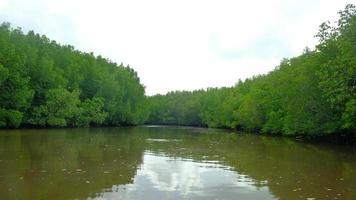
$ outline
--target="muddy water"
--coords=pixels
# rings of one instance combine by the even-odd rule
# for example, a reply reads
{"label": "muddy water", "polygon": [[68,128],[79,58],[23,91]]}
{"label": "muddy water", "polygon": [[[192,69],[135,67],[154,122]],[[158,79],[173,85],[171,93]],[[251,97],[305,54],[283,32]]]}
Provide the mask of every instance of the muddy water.
{"label": "muddy water", "polygon": [[183,127],[152,127],[78,129],[0,130],[0,199],[142,199],[243,199],[247,200],[266,199],[351,199],[356,199],[356,153],[352,148],[329,145],[308,144],[284,138],[268,137],[219,130]]}

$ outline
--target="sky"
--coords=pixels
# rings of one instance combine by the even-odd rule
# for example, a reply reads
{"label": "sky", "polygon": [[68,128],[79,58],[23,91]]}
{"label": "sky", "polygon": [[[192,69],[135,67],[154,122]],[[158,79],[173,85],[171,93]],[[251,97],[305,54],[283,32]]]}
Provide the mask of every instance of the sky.
{"label": "sky", "polygon": [[13,27],[20,27],[26,32],[30,30],[43,34],[62,44],[69,44],[82,51],[89,52],[108,58],[112,61],[129,65],[138,72],[141,82],[146,88],[146,95],[163,94],[169,91],[180,90],[192,90],[213,87],[233,86],[239,79],[243,80],[259,74],[264,74],[274,69],[283,58],[288,58],[299,55],[306,46],[313,48],[317,42],[316,34],[321,23],[328,20],[333,21],[337,20],[337,12],[345,7],[349,3],[355,3],[353,0],[205,0],[79,0],[0,0],[0,22],[10,22]]}

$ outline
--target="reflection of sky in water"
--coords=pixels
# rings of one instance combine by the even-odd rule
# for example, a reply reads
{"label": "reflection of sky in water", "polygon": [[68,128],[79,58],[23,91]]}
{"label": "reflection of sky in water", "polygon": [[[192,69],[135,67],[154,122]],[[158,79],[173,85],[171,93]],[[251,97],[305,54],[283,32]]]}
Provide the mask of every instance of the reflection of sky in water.
{"label": "reflection of sky in water", "polygon": [[99,194],[95,199],[150,199],[154,200],[161,199],[275,199],[266,186],[257,188],[254,184],[253,180],[247,176],[238,174],[237,172],[231,170],[227,167],[222,165],[217,162],[198,162],[188,159],[176,159],[165,156],[161,154],[153,154],[149,152],[145,152],[142,166],[141,166],[133,180],[133,184],[123,185],[115,185]]}

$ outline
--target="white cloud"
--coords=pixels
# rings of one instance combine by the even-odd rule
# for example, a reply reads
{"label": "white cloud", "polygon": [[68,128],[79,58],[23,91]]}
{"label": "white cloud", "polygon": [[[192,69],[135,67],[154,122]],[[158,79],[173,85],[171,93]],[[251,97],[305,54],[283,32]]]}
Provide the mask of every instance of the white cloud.
{"label": "white cloud", "polygon": [[238,196],[242,199],[271,199],[276,199],[270,194],[268,186],[256,187],[254,180],[247,176],[232,170],[227,166],[222,165],[219,161],[209,160],[197,162],[193,160],[181,158],[172,158],[163,153],[159,155],[146,152],[143,157],[143,162],[133,179],[133,183],[124,185],[115,185],[110,189],[105,189],[100,193],[98,193],[94,199],[128,199],[132,200],[141,199],[167,199],[168,196],[172,199],[231,199]]}
{"label": "white cloud", "polygon": [[188,90],[219,86],[232,86],[237,80],[272,70],[283,57],[297,56],[305,46],[313,47],[316,41],[314,37],[321,22],[331,19],[336,19],[337,12],[352,0],[288,0],[275,0],[265,1],[259,0],[243,1],[221,0],[217,1],[189,0],[172,1],[160,0],[141,1],[137,0],[125,1],[110,0],[90,1],[54,0],[50,1],[40,0],[0,0],[0,19],[11,22],[15,26],[20,26],[27,30],[32,29],[60,42],[73,45],[83,51],[91,51],[109,58],[118,63],[130,64],[138,73],[149,94],[162,93],[172,90]]}

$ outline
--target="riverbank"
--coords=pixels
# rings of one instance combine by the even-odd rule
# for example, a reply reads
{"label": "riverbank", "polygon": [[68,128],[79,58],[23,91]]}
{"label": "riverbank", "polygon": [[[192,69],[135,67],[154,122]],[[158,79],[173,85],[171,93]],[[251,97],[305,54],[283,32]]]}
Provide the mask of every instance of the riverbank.
{"label": "riverbank", "polygon": [[267,133],[253,132],[250,131],[227,128],[211,128],[204,126],[181,125],[174,124],[145,124],[139,126],[156,127],[170,127],[174,128],[175,127],[196,128],[201,128],[214,129],[224,131],[232,131],[236,133],[252,134],[256,135],[260,135],[272,137],[280,137],[289,138],[297,141],[301,141],[311,143],[325,143],[341,145],[355,146],[356,148],[356,134],[348,133],[338,133],[330,134],[324,135],[326,134],[314,135],[297,135],[299,134],[293,135],[271,134]]}

